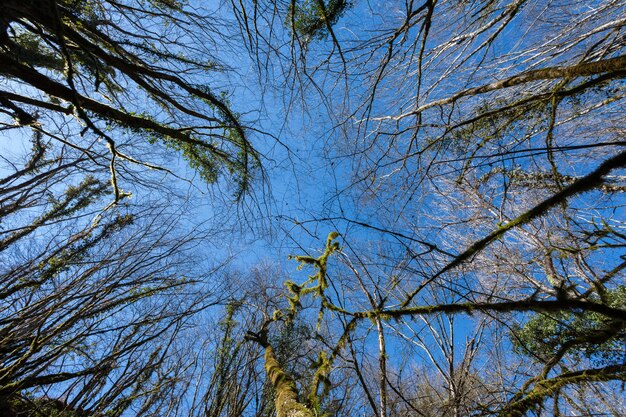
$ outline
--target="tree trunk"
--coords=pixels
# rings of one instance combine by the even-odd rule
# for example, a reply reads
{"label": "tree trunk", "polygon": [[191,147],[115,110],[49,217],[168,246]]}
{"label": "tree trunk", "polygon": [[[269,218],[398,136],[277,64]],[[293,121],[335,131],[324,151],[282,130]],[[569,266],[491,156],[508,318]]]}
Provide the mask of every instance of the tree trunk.
{"label": "tree trunk", "polygon": [[275,391],[275,406],[277,413],[277,417],[314,417],[313,412],[306,406],[298,401],[298,393],[295,383],[289,374],[282,369],[275,356],[272,347],[268,345],[265,350],[265,369]]}

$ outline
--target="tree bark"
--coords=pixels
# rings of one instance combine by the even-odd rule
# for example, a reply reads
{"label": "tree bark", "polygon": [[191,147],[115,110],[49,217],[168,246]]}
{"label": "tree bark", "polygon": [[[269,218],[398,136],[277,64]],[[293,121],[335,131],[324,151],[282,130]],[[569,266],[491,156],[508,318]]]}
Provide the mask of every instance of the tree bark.
{"label": "tree bark", "polygon": [[313,412],[306,406],[298,401],[298,393],[295,383],[290,375],[284,371],[277,360],[273,351],[272,347],[268,345],[265,349],[265,367],[268,377],[274,388],[275,392],[275,406],[277,413],[277,417],[314,417]]}

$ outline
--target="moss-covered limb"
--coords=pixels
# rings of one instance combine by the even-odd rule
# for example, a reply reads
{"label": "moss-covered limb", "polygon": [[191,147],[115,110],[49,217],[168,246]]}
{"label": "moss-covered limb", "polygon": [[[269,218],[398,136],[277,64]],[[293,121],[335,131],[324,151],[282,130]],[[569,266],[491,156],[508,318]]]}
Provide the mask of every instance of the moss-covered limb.
{"label": "moss-covered limb", "polygon": [[77,372],[60,372],[53,374],[27,377],[0,385],[0,397],[12,395],[19,391],[28,389],[34,387],[54,384],[79,378],[84,376],[97,374],[103,372],[107,372],[110,370],[109,365],[100,364]]}
{"label": "moss-covered limb", "polygon": [[[277,321],[283,321],[288,325],[293,322],[301,308],[301,301],[303,297],[310,295],[321,299],[320,306],[320,320],[322,319],[324,311],[328,310],[350,314],[334,304],[324,296],[324,290],[329,286],[326,280],[327,262],[329,256],[339,249],[339,244],[334,241],[339,235],[336,231],[328,235],[324,251],[319,257],[303,256],[294,256],[290,257],[300,263],[299,268],[306,266],[313,266],[317,271],[303,283],[299,284],[292,281],[286,281],[285,285],[289,293],[287,297],[290,306],[286,311],[282,310],[275,311],[272,318],[265,321],[258,332],[247,331],[246,339],[254,341],[265,348],[265,368],[269,379],[275,391],[275,405],[278,417],[314,417],[313,409],[318,408],[320,403],[319,386],[324,385],[322,397],[330,388],[328,377],[333,360],[336,356],[338,351],[345,342],[347,336],[340,338],[340,345],[331,354],[329,358],[324,351],[320,353],[313,378],[311,391],[307,395],[308,404],[306,405],[298,401],[298,391],[294,380],[281,366],[267,337],[267,329],[270,323]],[[353,329],[357,319],[353,318],[347,332]]]}
{"label": "moss-covered limb", "polygon": [[[240,177],[241,187],[246,188],[250,179],[251,165],[258,164],[258,156],[245,138],[231,138],[231,144],[237,149],[237,153],[221,148],[208,141],[194,137],[184,130],[173,128],[157,122],[150,118],[138,116],[115,108],[83,95],[35,70],[15,60],[9,54],[0,54],[1,58],[5,64],[2,71],[3,74],[22,81],[44,92],[49,95],[75,104],[74,109],[84,119],[85,112],[90,112],[123,127],[136,131],[157,136],[168,146],[182,152],[194,167],[205,173],[206,178],[212,177],[207,173],[214,171],[221,165],[225,166],[233,175]],[[227,129],[235,129],[239,136],[243,131],[238,126],[229,122],[220,127]]]}
{"label": "moss-covered limb", "polygon": [[78,186],[70,186],[66,189],[62,198],[53,200],[50,209],[33,221],[31,225],[22,228],[10,234],[0,241],[0,251],[4,250],[17,241],[29,235],[39,228],[54,221],[71,216],[83,209],[103,195],[106,191],[106,184],[91,176],[86,176]]}
{"label": "moss-covered limb", "polygon": [[546,312],[567,311],[578,310],[595,312],[619,321],[626,321],[626,310],[612,307],[602,304],[584,301],[567,299],[561,300],[549,300],[545,301],[531,300],[524,300],[494,303],[470,303],[442,304],[430,306],[422,306],[384,310],[374,310],[355,312],[350,315],[356,318],[372,318],[379,317],[383,319],[388,319],[411,315],[426,315],[438,313],[466,313],[470,314],[476,311],[491,311],[506,312],[525,311]]}
{"label": "moss-covered limb", "polygon": [[0,300],[3,300],[15,293],[29,287],[36,287],[82,261],[88,254],[90,250],[112,234],[132,224],[133,220],[132,216],[117,216],[113,220],[101,226],[99,231],[96,233],[96,225],[92,225],[88,228],[76,234],[68,244],[58,248],[45,257],[37,266],[37,278],[24,280],[13,285],[6,285],[0,292]]}
{"label": "moss-covered limb", "polygon": [[335,231],[328,234],[324,252],[320,256],[316,258],[309,256],[302,255],[298,256],[291,256],[290,258],[294,259],[302,264],[298,267],[301,268],[307,265],[312,265],[319,271],[310,278],[309,282],[316,282],[322,291],[327,287],[326,279],[327,263],[328,257],[339,249],[339,243],[334,241],[340,234]]}
{"label": "moss-covered limb", "polygon": [[497,414],[501,417],[521,417],[525,415],[527,411],[542,404],[548,398],[567,385],[578,384],[585,382],[603,382],[617,380],[626,381],[626,364],[621,365],[614,365],[605,367],[565,373],[553,378],[541,381],[528,393],[519,395],[503,409]]}
{"label": "moss-covered limb", "polygon": [[[328,377],[333,363],[341,351],[349,340],[351,334],[356,328],[359,319],[354,317],[345,325],[343,334],[339,339],[332,351],[327,355],[322,351],[317,363],[314,379],[309,396],[310,402],[312,398],[319,399],[324,398],[328,393],[330,389],[330,381]],[[320,385],[323,385],[323,389],[321,394],[319,394],[319,389]]]}
{"label": "moss-covered limb", "polygon": [[[584,81],[569,88],[563,88],[557,91],[549,91],[541,94],[537,93],[528,97],[524,96],[520,99],[492,109],[482,111],[472,117],[462,120],[450,127],[450,131],[455,131],[466,126],[470,126],[487,119],[497,119],[508,113],[514,112],[518,114],[526,113],[534,107],[539,105],[554,97],[560,100],[563,100],[569,97],[575,97],[580,94],[585,92],[589,89],[616,78],[622,78],[622,73],[618,72],[609,72]],[[581,149],[608,146],[622,146],[621,142],[597,142],[581,145],[574,145],[566,147],[568,150],[575,149]],[[607,104],[620,98],[616,96],[607,99]]]}
{"label": "moss-covered limb", "polygon": [[516,227],[526,224],[535,219],[547,213],[550,209],[571,197],[593,189],[601,185],[604,181],[604,177],[610,172],[615,169],[626,167],[626,150],[605,161],[592,172],[582,177],[532,208],[504,225],[495,230],[485,237],[477,241],[451,261],[434,275],[423,283],[411,293],[407,297],[401,306],[406,307],[421,290],[443,274],[459,266],[476,254],[484,249],[490,244],[501,237],[508,231]]}
{"label": "moss-covered limb", "polygon": [[311,294],[315,297],[321,298],[322,307],[320,310],[319,323],[323,317],[324,310],[329,309],[329,310],[345,312],[345,311],[331,302],[325,297],[324,292],[328,285],[326,277],[328,256],[339,250],[339,243],[334,240],[339,236],[339,232],[330,232],[327,238],[324,252],[320,256],[316,258],[309,256],[290,256],[289,258],[295,260],[301,264],[297,267],[300,269],[308,265],[312,265],[318,271],[310,276],[308,280],[299,285],[291,281],[286,281],[285,285],[291,294],[288,298],[289,308],[284,317],[288,323],[292,321],[299,310],[301,306],[301,300],[303,296]]}
{"label": "moss-covered limb", "polygon": [[[160,124],[150,119],[127,113],[87,97],[79,95],[77,99],[82,107],[86,110],[133,129],[145,129],[183,142],[205,147],[220,158],[226,158],[230,156],[208,143],[191,139],[189,135],[177,129]],[[12,59],[10,55],[0,54],[6,64],[3,69],[3,74],[14,77],[41,90],[50,95],[71,102],[75,101],[74,97],[77,93],[60,83],[51,79],[31,68]]]}
{"label": "moss-covered limb", "polygon": [[[533,378],[527,380],[522,386],[520,390],[521,393],[527,392],[530,387],[547,379],[549,374],[562,359],[567,354],[578,349],[582,346],[592,344],[596,346],[600,346],[618,335],[623,331],[626,322],[617,320],[613,320],[607,324],[606,328],[594,330],[578,330],[582,335],[568,340],[566,336],[561,336],[566,339],[550,358],[546,359],[544,365],[540,374]],[[532,350],[534,355],[541,356],[541,348],[531,342],[527,349]],[[539,345],[546,345],[545,341],[540,337]],[[524,342],[514,341],[513,344]],[[575,328],[576,326],[570,323],[569,325]],[[540,318],[546,320],[545,315]],[[521,335],[518,337],[522,338],[525,336]],[[546,344],[550,347],[550,343]]]}
{"label": "moss-covered limb", "polygon": [[[611,319],[604,315],[589,311],[560,311],[562,312],[544,313],[534,315],[521,326],[511,333],[513,346],[516,351],[524,355],[530,355],[546,366],[545,375],[540,376],[541,379],[546,378],[550,367],[560,362],[561,358],[566,354],[576,357],[584,356],[595,361],[609,361],[613,363],[620,363],[626,352],[620,355],[620,342],[626,334],[626,321],[618,319]],[[622,286],[615,290],[607,291],[605,304],[613,308],[624,309],[626,305],[626,286]]]}
{"label": "moss-covered limb", "polygon": [[314,417],[314,413],[306,406],[298,401],[298,393],[296,385],[291,376],[283,370],[276,358],[272,347],[268,345],[265,350],[265,369],[268,377],[275,391],[275,406],[277,413],[277,417]]}
{"label": "moss-covered limb", "polygon": [[[320,408],[320,403],[329,393],[331,386],[329,376],[332,364],[331,358],[323,351],[321,351],[316,362],[314,363],[315,373],[314,373],[310,391],[307,397],[308,403],[316,410]],[[319,392],[320,386],[322,386],[322,390],[321,395]]]}
{"label": "moss-covered limb", "polygon": [[[119,28],[115,23],[117,14],[109,16],[106,4],[94,12],[92,3],[42,0],[26,1],[7,0],[0,21],[0,43],[6,53],[1,53],[4,64],[0,72],[11,79],[23,81],[51,97],[50,103],[5,92],[0,95],[0,106],[11,110],[21,124],[31,124],[33,117],[14,105],[15,99],[45,109],[66,114],[75,113],[96,135],[103,136],[89,121],[89,117],[100,119],[161,140],[167,146],[181,152],[194,168],[209,182],[215,182],[217,174],[230,176],[238,186],[236,196],[241,196],[251,184],[253,171],[260,167],[260,157],[249,141],[247,132],[240,120],[240,114],[233,111],[227,99],[207,86],[192,83],[163,65],[158,68],[152,65],[154,57],[164,62],[182,64],[185,68],[214,69],[214,64],[205,64],[169,51],[168,47],[179,42],[173,40],[147,44],[136,41],[150,35],[142,32],[134,33],[123,32],[124,42],[119,42]],[[114,79],[121,74],[142,90],[158,105],[165,108],[170,114],[188,116],[202,122],[202,135],[191,136],[195,126],[170,126],[156,122],[154,117],[139,117],[115,106],[106,105],[88,96],[86,86],[92,84],[96,93],[103,84],[113,98],[110,102],[119,102],[119,95],[125,88]],[[152,2],[133,9],[140,16],[150,19],[155,16],[155,8],[160,11],[167,10],[168,19],[183,27],[187,17],[202,18],[175,2],[166,1],[158,4]],[[180,99],[164,90],[164,84],[181,89],[192,102],[205,103],[210,109],[208,114],[186,100]],[[10,31],[9,26],[14,23],[24,30]],[[58,106],[59,99],[69,102],[72,106]],[[85,88],[76,89],[79,79]],[[46,69],[44,73],[37,72],[36,67]],[[87,5],[79,11],[78,3]],[[65,78],[65,84],[60,83],[60,78]]]}
{"label": "moss-covered limb", "polygon": [[265,350],[264,358],[267,377],[273,389],[275,406],[277,417],[313,417],[315,414],[311,406],[316,406],[319,402],[318,397],[307,396],[308,404],[298,401],[299,393],[295,382],[291,375],[282,367],[276,356],[274,349],[268,340],[267,329],[272,320],[266,320],[258,333],[250,331],[247,332],[246,339],[260,344]]}
{"label": "moss-covered limb", "polygon": [[420,114],[430,108],[448,105],[453,103],[462,98],[474,96],[505,88],[507,88],[536,81],[545,80],[567,79],[597,75],[608,73],[623,73],[626,68],[626,56],[623,55],[594,62],[583,62],[571,66],[557,67],[551,67],[527,71],[496,82],[464,90],[445,98],[427,103],[418,108],[397,116],[394,118],[398,120],[406,117]]}

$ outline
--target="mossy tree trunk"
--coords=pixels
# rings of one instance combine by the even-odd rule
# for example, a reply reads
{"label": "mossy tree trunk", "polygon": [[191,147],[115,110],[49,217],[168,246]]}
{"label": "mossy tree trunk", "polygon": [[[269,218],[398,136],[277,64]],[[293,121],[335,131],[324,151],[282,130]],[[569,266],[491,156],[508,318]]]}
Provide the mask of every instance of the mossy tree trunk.
{"label": "mossy tree trunk", "polygon": [[298,401],[298,393],[296,385],[291,376],[283,370],[275,356],[273,349],[269,344],[265,348],[265,369],[269,379],[275,391],[275,406],[277,413],[277,417],[314,417],[314,414],[310,408]]}

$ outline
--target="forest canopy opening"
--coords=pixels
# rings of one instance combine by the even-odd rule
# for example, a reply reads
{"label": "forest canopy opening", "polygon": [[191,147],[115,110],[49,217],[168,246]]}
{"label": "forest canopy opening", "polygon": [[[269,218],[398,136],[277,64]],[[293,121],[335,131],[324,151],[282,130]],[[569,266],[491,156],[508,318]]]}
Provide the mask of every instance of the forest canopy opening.
{"label": "forest canopy opening", "polygon": [[248,0],[218,2],[142,0],[6,0],[0,11],[0,383],[1,416],[303,416],[453,417],[474,416],[621,416],[625,414],[626,348],[626,105],[626,5],[623,1],[453,0],[394,1]]}

